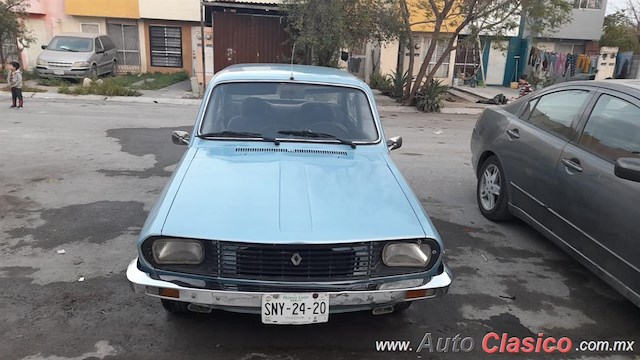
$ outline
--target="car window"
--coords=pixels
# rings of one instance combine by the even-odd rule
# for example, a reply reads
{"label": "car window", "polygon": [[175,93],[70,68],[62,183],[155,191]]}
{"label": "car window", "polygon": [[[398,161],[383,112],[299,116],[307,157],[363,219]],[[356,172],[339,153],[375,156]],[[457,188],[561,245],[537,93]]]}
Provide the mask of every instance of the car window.
{"label": "car window", "polygon": [[571,126],[574,120],[580,116],[584,105],[588,100],[590,93],[585,90],[568,90],[566,91],[561,91],[542,96],[537,103],[528,120],[532,124],[544,130],[568,139],[572,135],[572,130]]}
{"label": "car window", "polygon": [[100,38],[105,50],[108,50],[106,51],[113,49],[114,47],[113,43],[109,37],[105,36],[101,37]]}
{"label": "car window", "polygon": [[89,38],[85,38],[66,36],[55,36],[51,41],[46,49],[50,51],[82,52],[88,52],[93,51],[93,41]]}
{"label": "car window", "polygon": [[339,86],[286,83],[252,82],[222,84],[215,87],[207,108],[201,128],[201,133],[214,133],[226,131],[259,133],[264,136],[283,138],[292,138],[279,133],[281,131],[309,131],[328,134],[346,140],[368,142],[377,140],[378,134],[368,98],[362,90]]}
{"label": "car window", "polygon": [[528,119],[532,112],[538,100],[539,99],[533,99],[526,104],[523,110],[523,112],[521,116],[520,117],[525,120]]}
{"label": "car window", "polygon": [[99,39],[97,37],[95,40],[95,51],[98,52],[103,51],[104,49]]}
{"label": "car window", "polygon": [[621,157],[640,157],[640,108],[624,100],[608,95],[602,95],[591,113],[579,142],[582,146],[590,150],[596,154],[610,161],[614,162]]}

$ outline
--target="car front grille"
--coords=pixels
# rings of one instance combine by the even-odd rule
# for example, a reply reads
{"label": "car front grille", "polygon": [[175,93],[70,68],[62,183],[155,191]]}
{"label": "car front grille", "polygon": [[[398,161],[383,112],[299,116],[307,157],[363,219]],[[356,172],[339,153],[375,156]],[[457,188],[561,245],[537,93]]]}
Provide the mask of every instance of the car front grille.
{"label": "car front grille", "polygon": [[295,281],[320,280],[340,280],[368,278],[371,270],[374,266],[372,257],[374,244],[370,242],[353,244],[329,245],[279,245],[218,242],[219,262],[219,272],[221,277],[243,279]]}
{"label": "car front grille", "polygon": [[[359,281],[398,275],[424,272],[426,268],[387,267],[382,262],[382,251],[388,242],[378,241],[332,244],[309,244],[299,245],[267,244],[221,241],[202,241],[205,252],[204,261],[197,265],[159,265],[153,260],[152,245],[154,239],[150,238],[143,243],[142,250],[144,256],[154,268],[175,273],[192,274],[233,281],[237,279],[244,289],[255,288],[247,282],[256,281],[280,282],[289,283]],[[438,247],[432,265],[438,256]]]}
{"label": "car front grille", "polygon": [[50,68],[71,68],[73,64],[74,63],[68,62],[57,62],[49,61],[48,64]]}

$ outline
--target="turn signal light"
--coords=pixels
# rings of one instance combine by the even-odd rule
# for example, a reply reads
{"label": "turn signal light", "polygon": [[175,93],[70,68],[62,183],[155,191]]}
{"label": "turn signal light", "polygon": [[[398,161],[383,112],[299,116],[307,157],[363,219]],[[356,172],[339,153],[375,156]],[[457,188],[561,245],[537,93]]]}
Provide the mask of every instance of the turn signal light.
{"label": "turn signal light", "polygon": [[179,292],[180,291],[176,289],[162,288],[161,288],[159,292],[160,297],[161,296],[175,298],[180,298]]}

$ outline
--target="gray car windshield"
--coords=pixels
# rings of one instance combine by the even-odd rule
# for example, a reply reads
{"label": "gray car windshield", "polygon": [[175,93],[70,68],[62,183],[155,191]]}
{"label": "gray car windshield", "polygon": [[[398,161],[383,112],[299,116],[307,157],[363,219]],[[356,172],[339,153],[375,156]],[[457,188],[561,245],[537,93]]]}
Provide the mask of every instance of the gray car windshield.
{"label": "gray car windshield", "polygon": [[69,37],[60,36],[53,38],[46,50],[59,51],[82,52],[89,52],[93,50],[93,39],[88,38],[74,37]]}
{"label": "gray car windshield", "polygon": [[[351,142],[375,142],[378,138],[378,134],[368,98],[363,91],[346,87],[292,83],[245,82],[221,84],[215,87],[207,107],[204,120],[200,130],[200,134],[218,134],[222,137],[234,137],[233,134],[244,133],[258,134],[262,137],[292,140],[334,141],[331,137]],[[309,136],[322,133],[323,137]]]}

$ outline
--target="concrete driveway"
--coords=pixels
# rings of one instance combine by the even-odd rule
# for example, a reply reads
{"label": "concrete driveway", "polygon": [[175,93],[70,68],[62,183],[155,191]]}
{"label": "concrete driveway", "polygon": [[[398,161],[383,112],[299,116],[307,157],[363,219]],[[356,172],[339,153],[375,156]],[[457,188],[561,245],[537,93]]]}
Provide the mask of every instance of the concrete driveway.
{"label": "concrete driveway", "polygon": [[[633,353],[588,353],[574,350],[582,340],[640,340],[640,310],[532,229],[518,221],[498,224],[482,219],[475,201],[475,179],[470,162],[469,138],[476,117],[383,112],[386,136],[404,136],[404,146],[392,155],[445,240],[447,260],[456,277],[449,296],[416,304],[405,313],[377,316],[366,313],[334,315],[327,324],[297,327],[261,325],[259,317],[219,312],[178,317],[167,315],[157,300],[131,293],[123,272],[136,253],[134,243],[147,214],[186,148],[171,144],[170,135],[173,129],[189,130],[197,111],[196,106],[31,100],[23,111],[0,109],[0,271],[0,346],[2,359],[146,359],[151,358],[282,359],[491,358],[481,349],[483,337],[492,332],[511,337],[571,338],[572,352],[552,355],[557,358],[637,357],[639,344],[635,344]],[[475,349],[468,353],[415,351],[428,333],[436,346],[437,338],[471,338]],[[378,340],[411,341],[411,351],[375,351]],[[526,358],[546,358],[543,354],[528,354]]]}

